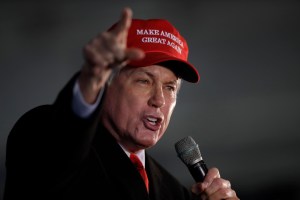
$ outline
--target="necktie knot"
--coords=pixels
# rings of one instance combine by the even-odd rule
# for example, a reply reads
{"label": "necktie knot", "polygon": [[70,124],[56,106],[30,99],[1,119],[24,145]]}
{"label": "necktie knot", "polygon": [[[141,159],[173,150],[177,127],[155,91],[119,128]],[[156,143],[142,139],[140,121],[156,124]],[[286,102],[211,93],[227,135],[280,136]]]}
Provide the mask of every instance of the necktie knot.
{"label": "necktie knot", "polygon": [[132,162],[135,166],[136,168],[139,172],[141,176],[144,181],[147,191],[149,192],[149,186],[147,174],[145,169],[142,163],[138,157],[134,154],[130,154],[130,158]]}

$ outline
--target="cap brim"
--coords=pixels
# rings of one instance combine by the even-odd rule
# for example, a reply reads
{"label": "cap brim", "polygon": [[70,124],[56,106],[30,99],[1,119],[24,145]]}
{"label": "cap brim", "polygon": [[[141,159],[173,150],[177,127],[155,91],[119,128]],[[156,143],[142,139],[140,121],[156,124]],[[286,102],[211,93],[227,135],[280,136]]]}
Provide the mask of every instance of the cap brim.
{"label": "cap brim", "polygon": [[198,72],[194,66],[188,62],[166,54],[162,52],[146,52],[144,58],[140,60],[135,60],[128,63],[132,66],[137,67],[143,67],[152,65],[156,64],[160,64],[169,68],[179,77],[189,82],[196,83],[200,80],[200,76]]}

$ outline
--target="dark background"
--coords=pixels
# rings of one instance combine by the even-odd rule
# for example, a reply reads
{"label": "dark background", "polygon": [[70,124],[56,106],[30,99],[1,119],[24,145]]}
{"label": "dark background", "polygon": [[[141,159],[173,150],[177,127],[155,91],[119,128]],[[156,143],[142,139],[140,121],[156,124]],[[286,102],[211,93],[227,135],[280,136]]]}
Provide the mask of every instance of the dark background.
{"label": "dark background", "polygon": [[0,194],[2,198],[5,176],[5,152],[7,135],[15,122],[24,112],[40,104],[52,103],[59,91],[74,73],[79,70],[83,62],[82,47],[95,35],[105,30],[118,20],[123,6],[131,6],[135,18],[166,18],[176,26],[187,40],[190,48],[189,60],[196,65],[201,75],[201,80],[197,85],[184,82],[169,129],[157,146],[150,150],[152,155],[184,184],[189,187],[193,183],[193,179],[182,162],[177,158],[174,147],[175,142],[188,135],[192,136],[199,144],[203,157],[210,167],[217,166],[224,178],[231,180],[233,187],[243,200],[254,199],[275,200],[284,199],[295,200],[300,199],[299,167],[300,137],[300,95],[299,91],[300,59],[300,1],[157,1],[127,1],[123,0],[99,1],[94,0],[76,1],[47,1],[0,1],[0,146]]}

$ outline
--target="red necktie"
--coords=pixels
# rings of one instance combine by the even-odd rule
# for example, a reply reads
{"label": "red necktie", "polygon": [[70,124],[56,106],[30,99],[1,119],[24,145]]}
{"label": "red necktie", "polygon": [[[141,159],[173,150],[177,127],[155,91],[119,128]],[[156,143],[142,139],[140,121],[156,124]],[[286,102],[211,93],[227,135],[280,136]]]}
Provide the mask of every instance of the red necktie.
{"label": "red necktie", "polygon": [[130,154],[130,158],[132,162],[136,167],[143,179],[147,190],[149,193],[149,186],[147,174],[145,169],[139,158],[134,154]]}

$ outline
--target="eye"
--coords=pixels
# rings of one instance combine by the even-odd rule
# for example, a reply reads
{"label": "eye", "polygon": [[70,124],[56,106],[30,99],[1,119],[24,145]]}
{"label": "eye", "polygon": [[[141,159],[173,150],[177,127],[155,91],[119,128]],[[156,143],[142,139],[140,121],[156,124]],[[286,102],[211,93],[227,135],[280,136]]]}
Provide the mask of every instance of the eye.
{"label": "eye", "polygon": [[171,85],[167,85],[166,88],[168,90],[174,92],[176,89],[176,87]]}
{"label": "eye", "polygon": [[150,81],[147,79],[138,79],[137,82],[143,84],[150,84]]}

